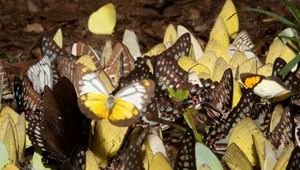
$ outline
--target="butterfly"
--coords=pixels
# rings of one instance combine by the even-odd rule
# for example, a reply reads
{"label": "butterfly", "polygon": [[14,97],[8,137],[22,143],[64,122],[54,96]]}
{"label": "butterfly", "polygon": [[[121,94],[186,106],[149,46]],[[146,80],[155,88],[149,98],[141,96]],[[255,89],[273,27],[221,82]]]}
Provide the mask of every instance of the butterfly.
{"label": "butterfly", "polygon": [[204,141],[204,143],[210,147],[213,151],[218,153],[222,153],[226,150],[226,146],[220,143],[219,145],[217,141],[226,137],[230,133],[231,129],[235,127],[239,121],[243,119],[245,117],[250,117],[255,120],[259,118],[262,115],[263,119],[267,119],[269,111],[265,108],[263,107],[264,105],[255,104],[259,102],[260,102],[260,98],[253,93],[252,89],[247,89],[243,94],[241,98],[236,107],[235,107],[229,112],[227,117],[218,124],[210,127],[209,128],[205,134]]}
{"label": "butterfly", "polygon": [[135,60],[142,55],[141,54],[141,53],[137,37],[136,35],[132,29],[126,29],[124,32],[122,42],[128,49],[130,53],[133,57]]}
{"label": "butterfly", "polygon": [[205,108],[209,117],[210,117],[214,120],[216,120],[216,118],[226,117],[232,106],[233,90],[233,77],[231,69],[227,69],[224,73],[219,83],[214,82],[211,80],[205,80],[207,81],[202,80],[204,87],[199,89],[198,87],[197,91],[199,92],[194,92],[194,93],[190,99],[193,100],[193,103],[187,107],[191,108],[192,107],[196,109],[198,109]]}
{"label": "butterfly", "polygon": [[253,88],[253,92],[264,100],[268,100],[272,103],[279,101],[285,100],[287,98],[292,94],[292,90],[289,90],[288,86],[283,83],[277,76],[270,76],[266,77],[262,75],[256,74],[246,73],[242,73],[241,72],[240,77],[244,85],[248,88]]}
{"label": "butterfly", "polygon": [[65,57],[59,56],[57,59],[57,69],[60,77],[64,77],[63,76],[68,78],[72,83],[74,83],[75,75],[76,64],[75,64]]}
{"label": "butterfly", "polygon": [[182,25],[178,25],[177,30],[178,37],[179,37],[185,33],[189,33],[190,34],[192,49],[191,47],[192,51],[195,60],[197,63],[203,54],[203,51],[200,45],[194,35],[187,29],[183,26]]}
{"label": "butterfly", "polygon": [[[4,150],[1,150],[1,157],[3,152],[4,155],[6,150],[8,153],[9,159],[9,163],[21,166],[23,162],[25,163],[24,155],[25,143],[25,127],[26,123],[24,113],[20,114],[21,115],[18,114],[13,110],[9,107],[4,107],[1,111],[0,116],[1,114],[0,125],[0,134],[1,132],[0,141],[4,142],[5,146]],[[2,166],[0,162],[0,169],[1,167]]]}
{"label": "butterfly", "polygon": [[6,72],[1,62],[0,63],[0,77],[1,87],[0,91],[2,91],[1,96],[0,96],[2,100],[0,100],[1,102],[5,102],[13,99],[14,97],[13,93],[10,89],[9,81],[7,76],[6,73]]}
{"label": "butterfly", "polygon": [[30,67],[28,71],[27,72],[28,77],[32,83],[33,84],[33,88],[39,93],[42,93],[45,85],[49,86],[52,90],[53,86],[53,77],[50,60],[47,56],[45,56],[36,64]]}
{"label": "butterfly", "polygon": [[152,93],[154,92],[155,85],[153,81],[149,79],[142,80],[128,85],[122,88],[119,92],[114,95],[109,94],[105,86],[104,82],[95,75],[91,70],[86,67],[82,66],[77,66],[76,69],[75,87],[79,95],[78,104],[81,110],[87,117],[98,120],[101,119],[106,118],[113,124],[119,126],[129,126],[137,121],[139,117],[139,111],[146,105],[150,102]]}
{"label": "butterfly", "polygon": [[289,143],[293,141],[295,136],[294,135],[293,133],[294,127],[293,117],[291,112],[289,106],[288,106],[283,109],[280,120],[272,132],[268,133],[267,136],[276,149],[277,151],[277,155],[280,155],[282,151]]}
{"label": "butterfly", "polygon": [[174,168],[176,170],[196,170],[196,166],[195,149],[195,137],[192,129],[187,129],[182,139],[181,145],[179,149],[177,154],[175,163]]}
{"label": "butterfly", "polygon": [[136,127],[132,132],[127,139],[127,140],[123,145],[121,149],[119,150],[117,154],[112,157],[109,164],[106,169],[113,169],[117,170],[126,169],[135,169],[144,170],[143,160],[145,155],[142,150],[142,148],[141,148],[148,133],[147,127],[141,131],[142,128],[138,127]]}
{"label": "butterfly", "polygon": [[47,86],[45,86],[41,102],[40,111],[36,116],[37,118],[30,120],[27,130],[27,133],[33,145],[43,151],[43,163],[47,165],[53,165],[58,167],[65,166],[64,164],[71,164],[77,169],[84,169],[85,165],[84,156],[85,148],[77,145],[87,145],[87,141],[89,132],[89,128],[91,120],[82,115],[77,104],[77,96],[73,85],[66,77],[58,78],[58,81],[52,90]]}
{"label": "butterfly", "polygon": [[41,98],[40,94],[33,89],[31,85],[29,80],[26,78],[22,78],[22,79],[17,76],[15,76],[14,81],[14,88],[16,101],[19,113],[25,111],[25,117],[28,121],[36,118],[35,116],[40,109],[40,104]]}
{"label": "butterfly", "polygon": [[138,169],[142,170],[144,169],[143,164],[143,156],[142,145],[147,134],[147,129],[144,129],[140,135],[136,140],[131,140],[124,156],[123,157],[122,162],[124,165],[124,169]]}
{"label": "butterfly", "polygon": [[114,28],[116,24],[116,11],[114,6],[112,3],[108,3],[100,8],[95,12],[90,15],[88,22],[88,28],[92,33],[97,34],[112,34],[114,30]]}
{"label": "butterfly", "polygon": [[189,56],[190,52],[191,42],[191,37],[189,33],[183,33],[178,39],[172,46],[163,52],[163,53],[159,55],[162,56],[162,55],[168,58],[168,57],[173,58],[176,60],[177,60],[182,56]]}
{"label": "butterfly", "polygon": [[287,63],[281,58],[279,58],[279,57],[275,59],[272,72],[272,75],[279,77],[288,88],[290,90],[298,90],[300,87],[300,80],[294,73],[290,71],[284,79],[279,75],[280,71],[285,67]]}
{"label": "butterfly", "polygon": [[43,36],[41,42],[41,47],[44,58],[46,56],[50,59],[52,72],[53,76],[53,81],[56,82],[58,78],[57,67],[57,61],[56,61],[58,56],[61,56],[66,57],[71,61],[72,61],[74,64],[77,59],[75,56],[71,55],[70,55],[65,51],[58,46],[52,38],[48,36]]}
{"label": "butterfly", "polygon": [[293,151],[291,155],[286,169],[300,169],[299,158],[300,160],[300,146],[296,146]]}
{"label": "butterfly", "polygon": [[73,44],[72,49],[72,54],[76,56],[82,56],[88,54],[92,60],[95,65],[96,69],[97,70],[101,69],[104,62],[105,61],[101,61],[102,57],[100,58],[96,51],[93,48],[86,44],[82,42],[78,41],[78,42]]}
{"label": "butterfly", "polygon": [[114,48],[111,55],[110,59],[108,60],[106,65],[104,69],[105,72],[109,77],[113,85],[116,87],[120,78],[122,77],[126,77],[134,68],[134,59],[131,55],[128,49],[125,45],[121,43],[117,43]]}
{"label": "butterfly", "polygon": [[243,45],[244,45],[250,49],[251,49],[255,46],[254,45],[247,31],[244,30],[240,32],[237,36],[232,43],[235,46],[241,51],[245,51],[243,49]]}

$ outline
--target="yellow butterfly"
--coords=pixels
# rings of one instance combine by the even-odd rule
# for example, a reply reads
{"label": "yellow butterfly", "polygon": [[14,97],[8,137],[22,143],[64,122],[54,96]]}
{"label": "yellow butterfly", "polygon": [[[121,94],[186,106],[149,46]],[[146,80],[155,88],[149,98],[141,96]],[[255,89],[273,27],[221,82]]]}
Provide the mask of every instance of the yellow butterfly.
{"label": "yellow butterfly", "polygon": [[76,67],[75,76],[76,74],[75,82],[75,86],[78,93],[79,94],[78,103],[80,110],[88,117],[92,119],[98,120],[106,118],[114,125],[119,126],[129,126],[136,122],[139,118],[139,111],[144,107],[150,102],[151,96],[154,93],[155,85],[153,81],[147,79],[132,83],[124,87],[118,92],[114,95],[110,94],[106,88],[104,82],[97,77],[90,69],[84,66],[80,65]]}
{"label": "yellow butterfly", "polygon": [[112,34],[114,30],[114,28],[116,24],[116,11],[114,6],[112,3],[108,3],[100,8],[95,12],[90,15],[88,22],[88,28],[92,33],[97,34]]}
{"label": "yellow butterfly", "polygon": [[62,32],[61,28],[59,28],[53,38],[53,39],[57,45],[61,48],[63,47],[63,39]]}
{"label": "yellow butterfly", "polygon": [[239,26],[239,24],[237,12],[235,6],[232,1],[233,0],[226,0],[226,1],[219,15],[224,21],[225,24],[228,32],[228,34],[231,38],[235,38],[238,32]]}

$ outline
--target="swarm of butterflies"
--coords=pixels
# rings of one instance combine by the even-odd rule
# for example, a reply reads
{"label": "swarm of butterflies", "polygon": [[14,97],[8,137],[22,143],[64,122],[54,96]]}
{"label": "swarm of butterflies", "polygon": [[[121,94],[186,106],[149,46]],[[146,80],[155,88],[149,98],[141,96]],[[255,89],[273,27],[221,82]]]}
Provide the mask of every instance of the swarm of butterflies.
{"label": "swarm of butterflies", "polygon": [[[281,72],[300,50],[299,45],[290,40],[278,38],[274,40],[266,54],[264,63],[257,57],[254,45],[246,31],[238,32],[238,19],[234,5],[231,0],[227,0],[211,32],[204,51],[190,31],[179,25],[176,30],[172,24],[168,26],[162,43],[156,45],[144,54],[140,50],[137,37],[132,29],[127,29],[124,33],[123,41],[113,45],[111,41],[107,41],[101,53],[83,42],[74,43],[70,54],[63,50],[61,42],[57,41],[60,31],[53,38],[48,36],[41,37],[41,47],[43,58],[29,69],[26,76],[15,76],[13,84],[9,82],[4,68],[0,62],[0,92],[1,96],[0,131],[0,169],[7,169],[149,169],[153,170],[164,169],[189,170],[210,169],[214,170],[225,169],[300,169],[300,67],[298,63],[284,78]],[[163,138],[166,132],[172,130],[184,133],[177,151],[175,162],[171,162]],[[100,13],[114,9],[111,3],[99,9]],[[298,36],[290,27],[280,33]],[[8,106],[12,102],[16,102],[17,110]]]}

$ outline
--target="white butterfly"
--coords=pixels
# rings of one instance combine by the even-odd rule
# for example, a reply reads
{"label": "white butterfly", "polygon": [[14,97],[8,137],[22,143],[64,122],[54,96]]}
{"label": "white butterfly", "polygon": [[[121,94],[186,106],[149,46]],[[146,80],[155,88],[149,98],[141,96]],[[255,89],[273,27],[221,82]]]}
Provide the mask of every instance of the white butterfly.
{"label": "white butterfly", "polygon": [[133,57],[135,60],[142,55],[141,54],[141,53],[137,37],[133,30],[131,29],[126,29],[124,33],[122,43],[129,49],[130,53]]}
{"label": "white butterfly", "polygon": [[142,80],[128,85],[128,86],[121,88],[121,90],[114,95],[110,94],[106,88],[104,82],[95,75],[91,70],[86,67],[82,65],[77,65],[76,70],[75,86],[79,95],[78,102],[79,107],[83,114],[90,118],[97,120],[101,119],[106,118],[113,124],[119,126],[129,126],[137,121],[139,117],[139,111],[149,103],[152,95],[154,93],[155,83],[151,80]]}
{"label": "white butterfly", "polygon": [[49,58],[46,54],[38,63],[30,67],[27,73],[29,78],[33,85],[34,90],[35,90],[40,93],[44,91],[44,86],[47,85],[52,89],[53,87],[53,75],[51,67],[51,63]]}

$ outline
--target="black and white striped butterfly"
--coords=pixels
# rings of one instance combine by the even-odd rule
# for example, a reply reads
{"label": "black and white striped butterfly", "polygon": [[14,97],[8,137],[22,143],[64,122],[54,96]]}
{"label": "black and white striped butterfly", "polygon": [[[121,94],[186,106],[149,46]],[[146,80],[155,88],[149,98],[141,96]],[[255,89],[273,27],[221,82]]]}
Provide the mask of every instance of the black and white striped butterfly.
{"label": "black and white striped butterfly", "polygon": [[51,90],[53,87],[53,76],[52,72],[50,58],[49,60],[48,56],[45,56],[36,64],[30,67],[27,73],[29,78],[33,85],[33,87],[38,93],[42,93],[44,90],[44,86],[47,85]]}
{"label": "black and white striped butterfly", "polygon": [[232,43],[235,46],[241,51],[244,51],[242,50],[246,47],[243,47],[243,45],[247,46],[250,50],[251,49],[255,46],[254,45],[247,31],[244,30],[240,32],[237,36]]}
{"label": "black and white striped butterfly", "polygon": [[89,132],[90,120],[85,117],[80,111],[77,104],[77,95],[73,85],[66,77],[61,77],[55,85],[53,91],[47,86],[45,86],[41,103],[40,110],[35,119],[31,119],[27,129],[27,133],[34,147],[40,148],[43,152],[43,164],[51,165],[65,169],[62,167],[75,167],[75,169],[85,169],[85,147],[79,145],[87,145],[88,136]]}

